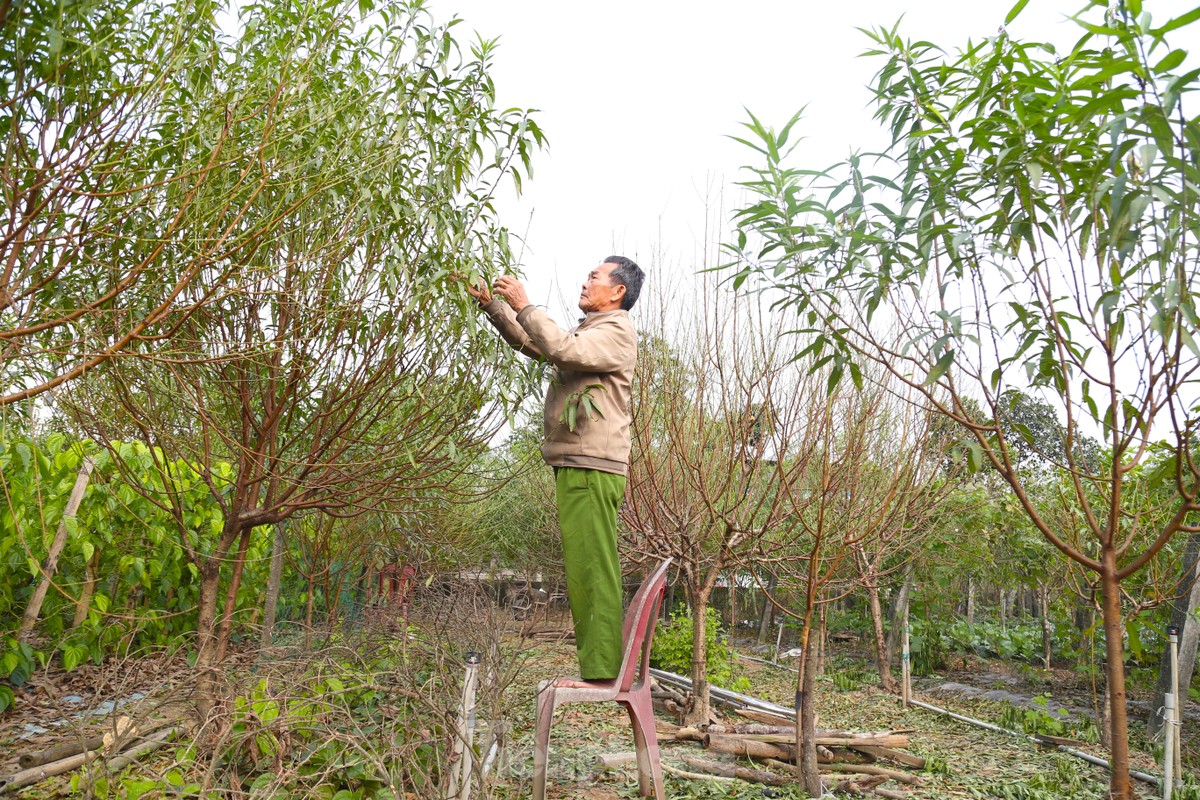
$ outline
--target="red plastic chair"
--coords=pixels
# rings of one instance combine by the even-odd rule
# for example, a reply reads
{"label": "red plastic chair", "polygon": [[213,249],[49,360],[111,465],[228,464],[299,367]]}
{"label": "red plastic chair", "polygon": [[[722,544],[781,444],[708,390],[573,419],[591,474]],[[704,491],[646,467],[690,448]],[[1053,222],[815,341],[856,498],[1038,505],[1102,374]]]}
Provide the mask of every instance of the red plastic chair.
{"label": "red plastic chair", "polygon": [[667,571],[672,559],[667,559],[643,583],[635,595],[625,615],[623,626],[624,655],[618,677],[614,681],[584,682],[576,678],[560,678],[541,682],[537,698],[533,800],[545,799],[547,757],[551,725],[556,707],[567,703],[616,701],[627,709],[632,723],[638,764],[640,795],[664,800],[663,781],[652,704],[648,671],[651,646],[660,605],[665,592]]}

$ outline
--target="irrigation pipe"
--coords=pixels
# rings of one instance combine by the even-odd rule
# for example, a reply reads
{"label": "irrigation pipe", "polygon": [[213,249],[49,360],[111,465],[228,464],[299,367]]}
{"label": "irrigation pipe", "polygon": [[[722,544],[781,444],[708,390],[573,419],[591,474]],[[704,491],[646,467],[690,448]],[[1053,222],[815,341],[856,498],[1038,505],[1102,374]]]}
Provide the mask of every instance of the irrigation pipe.
{"label": "irrigation pipe", "polygon": [[[1036,737],[952,712],[912,698],[910,704],[964,723],[974,725],[981,728],[1014,736],[1045,746],[1047,742]],[[1109,761],[1079,750],[1063,745],[1054,745],[1055,749],[1059,751],[1104,768],[1111,772],[1111,765]],[[1161,779],[1153,775],[1135,770],[1130,770],[1130,776],[1144,782],[1157,786],[1161,786]]]}
{"label": "irrigation pipe", "polygon": [[[796,713],[795,709],[789,708],[743,694],[724,689],[710,684],[709,691],[712,698],[726,704],[762,710],[779,715],[790,717],[794,717]],[[650,668],[649,673],[661,681],[690,691],[692,687],[692,682],[690,678],[658,669]]]}

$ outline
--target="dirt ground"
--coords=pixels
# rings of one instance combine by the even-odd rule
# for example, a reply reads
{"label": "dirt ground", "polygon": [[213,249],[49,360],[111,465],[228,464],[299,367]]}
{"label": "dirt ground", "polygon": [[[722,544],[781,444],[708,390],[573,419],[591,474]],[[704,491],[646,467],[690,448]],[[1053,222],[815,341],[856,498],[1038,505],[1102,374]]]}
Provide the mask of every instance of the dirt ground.
{"label": "dirt ground", "polygon": [[[910,752],[928,760],[917,787],[890,782],[883,786],[911,798],[1005,798],[1009,800],[1042,800],[1046,798],[1103,798],[1107,792],[1107,774],[1099,768],[1028,741],[963,724],[917,708],[903,709],[897,697],[882,693],[866,665],[849,652],[832,654],[826,673],[818,681],[817,704],[821,727],[865,731],[910,730]],[[103,667],[84,666],[68,674],[54,668],[43,670],[22,690],[19,705],[0,719],[0,775],[15,772],[18,755],[100,732],[113,724],[112,712],[143,712],[164,696],[187,709],[190,671],[183,657],[154,656],[113,662]],[[549,775],[551,797],[602,800],[636,797],[636,768],[600,769],[596,756],[632,750],[632,739],[625,713],[614,704],[566,705],[555,717]],[[1087,710],[1087,687],[1075,673],[1038,671],[969,659],[940,675],[917,682],[917,696],[943,708],[994,723],[1008,701],[1049,695],[1074,712]],[[530,796],[534,695],[539,680],[574,672],[574,647],[568,638],[509,639],[508,646],[522,654],[522,672],[509,691],[514,693],[511,744],[487,794],[506,800]],[[666,776],[667,796],[673,798],[804,797],[797,787],[768,788],[738,781],[692,780],[670,773]],[[792,704],[795,675],[791,670],[741,659],[739,666],[751,684],[750,694],[785,705]],[[697,743],[663,742],[662,761],[669,769],[686,771],[685,755],[729,761],[733,759],[704,752]],[[60,796],[69,779],[57,778],[22,793],[30,797]],[[1158,770],[1149,753],[1136,752],[1134,768],[1155,774]],[[249,659],[235,660],[230,671],[249,670]],[[1080,745],[1079,749],[1105,756],[1097,745]],[[974,694],[945,689],[951,685],[980,690]],[[1137,785],[1146,798],[1154,794],[1151,786]],[[163,766],[147,763],[140,767],[150,773]]]}

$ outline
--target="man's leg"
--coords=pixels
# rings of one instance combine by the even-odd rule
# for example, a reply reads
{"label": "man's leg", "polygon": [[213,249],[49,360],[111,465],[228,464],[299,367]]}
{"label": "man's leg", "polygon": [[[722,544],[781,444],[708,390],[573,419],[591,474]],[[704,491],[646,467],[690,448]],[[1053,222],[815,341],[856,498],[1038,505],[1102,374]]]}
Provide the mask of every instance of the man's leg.
{"label": "man's leg", "polygon": [[581,678],[592,680],[604,680],[616,677],[622,660],[621,632],[623,619],[621,573],[617,552],[617,514],[624,495],[626,479],[622,476],[590,469],[558,468],[556,472],[556,492],[570,606],[574,623]]}

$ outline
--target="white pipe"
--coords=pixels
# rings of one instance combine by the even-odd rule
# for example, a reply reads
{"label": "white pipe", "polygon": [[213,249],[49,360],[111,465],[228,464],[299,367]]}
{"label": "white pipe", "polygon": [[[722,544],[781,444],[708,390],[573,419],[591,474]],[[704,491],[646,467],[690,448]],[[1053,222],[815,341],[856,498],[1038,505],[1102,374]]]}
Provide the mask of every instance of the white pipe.
{"label": "white pipe", "polygon": [[[795,717],[795,710],[750,696],[717,687],[710,684],[709,690],[712,697],[726,703],[754,708],[785,716]],[[650,668],[650,673],[660,680],[688,690],[692,689],[692,683],[690,678],[661,670]]]}
{"label": "white pipe", "polygon": [[494,762],[499,752],[500,741],[497,737],[493,742],[481,766],[482,776],[487,777]]}

